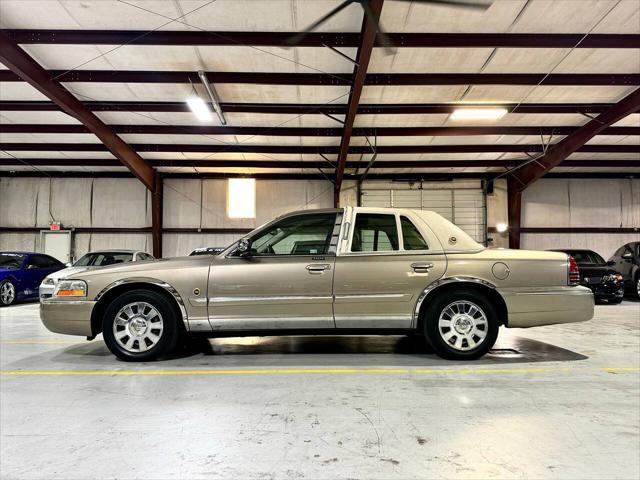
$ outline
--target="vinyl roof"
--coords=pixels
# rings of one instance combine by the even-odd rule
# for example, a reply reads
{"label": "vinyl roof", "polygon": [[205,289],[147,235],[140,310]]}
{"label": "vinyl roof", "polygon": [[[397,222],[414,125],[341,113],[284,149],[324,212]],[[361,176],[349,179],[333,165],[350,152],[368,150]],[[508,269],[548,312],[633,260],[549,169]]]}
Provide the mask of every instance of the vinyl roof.
{"label": "vinyl roof", "polygon": [[[0,27],[28,53],[92,110],[159,171],[169,173],[273,173],[331,175],[337,160],[355,64],[321,43],[329,44],[348,57],[355,59],[364,15],[358,3],[350,5],[317,30],[316,46],[277,47],[277,33],[299,32],[340,3],[332,0],[150,0],[141,1],[1,0]],[[636,0],[495,0],[486,11],[385,0],[380,23],[395,40],[424,46],[408,46],[400,42],[393,53],[379,46],[373,48],[347,159],[347,174],[362,173],[377,151],[369,174],[498,173],[528,160],[547,143],[556,143],[640,86],[640,3]],[[0,171],[127,172],[93,133],[85,133],[79,121],[53,107],[47,97],[0,65]],[[587,143],[552,172],[640,172],[640,112],[628,116]],[[218,120],[200,123],[183,102],[195,90],[204,99],[209,99],[195,72],[206,71],[228,120],[224,129]],[[458,104],[504,105],[511,112],[496,122],[451,120],[450,111]],[[419,74],[408,80],[401,74]],[[491,39],[485,34],[505,34]],[[474,130],[459,127],[487,127]]]}

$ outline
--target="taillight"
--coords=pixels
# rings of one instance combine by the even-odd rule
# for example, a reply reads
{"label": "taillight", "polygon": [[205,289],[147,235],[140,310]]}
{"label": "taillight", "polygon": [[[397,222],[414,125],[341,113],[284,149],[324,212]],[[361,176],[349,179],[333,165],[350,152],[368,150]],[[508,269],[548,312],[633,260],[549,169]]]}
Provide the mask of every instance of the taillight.
{"label": "taillight", "polygon": [[579,269],[577,264],[575,260],[572,256],[568,256],[568,278],[567,285],[574,286],[579,284],[580,278]]}

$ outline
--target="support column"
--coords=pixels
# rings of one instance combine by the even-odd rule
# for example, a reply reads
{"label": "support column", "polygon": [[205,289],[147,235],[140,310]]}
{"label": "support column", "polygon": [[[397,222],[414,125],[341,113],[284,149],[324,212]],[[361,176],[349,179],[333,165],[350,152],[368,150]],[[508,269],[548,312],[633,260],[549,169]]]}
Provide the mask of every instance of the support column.
{"label": "support column", "polygon": [[520,248],[521,209],[522,192],[518,187],[517,181],[513,177],[509,177],[507,182],[508,200],[508,214],[509,236],[509,248],[516,249]]}
{"label": "support column", "polygon": [[157,258],[162,258],[162,247],[163,225],[163,180],[160,174],[156,174],[155,178],[154,187],[152,194],[152,233],[153,255]]}

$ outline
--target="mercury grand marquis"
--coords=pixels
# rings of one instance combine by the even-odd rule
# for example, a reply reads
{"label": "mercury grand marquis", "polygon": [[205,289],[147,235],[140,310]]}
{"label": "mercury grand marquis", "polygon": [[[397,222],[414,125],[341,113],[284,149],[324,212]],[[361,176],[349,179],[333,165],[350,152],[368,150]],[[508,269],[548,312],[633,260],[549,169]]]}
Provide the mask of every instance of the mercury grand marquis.
{"label": "mercury grand marquis", "polygon": [[182,335],[229,336],[331,334],[422,334],[437,355],[451,359],[477,359],[494,345],[500,327],[519,328],[591,320],[595,304],[590,290],[579,285],[578,266],[565,253],[485,248],[459,228],[434,212],[406,209],[350,207],[342,209],[308,210],[286,214],[252,232],[214,256],[196,256],[118,265],[78,273],[60,281],[51,297],[42,299],[40,313],[44,325],[53,332],[94,338],[101,332],[110,351],[122,360],[147,361],[168,354]]}

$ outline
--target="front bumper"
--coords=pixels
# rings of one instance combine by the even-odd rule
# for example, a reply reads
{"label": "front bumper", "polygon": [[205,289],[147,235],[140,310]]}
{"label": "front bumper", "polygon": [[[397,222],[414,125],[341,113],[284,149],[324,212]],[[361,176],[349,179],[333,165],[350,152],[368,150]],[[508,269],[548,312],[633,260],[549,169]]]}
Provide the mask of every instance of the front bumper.
{"label": "front bumper", "polygon": [[508,322],[507,327],[524,328],[554,324],[580,322],[592,319],[594,314],[594,294],[586,287],[576,286],[530,289],[526,290],[516,289],[502,292],[508,309]]}
{"label": "front bumper", "polygon": [[44,283],[39,286],[39,297],[41,301],[48,298],[51,298],[55,290],[55,284],[44,284]]}
{"label": "front bumper", "polygon": [[55,333],[59,333],[71,335],[92,336],[91,319],[92,312],[96,302],[85,300],[57,300],[41,299],[40,308],[40,319],[47,329]]}

